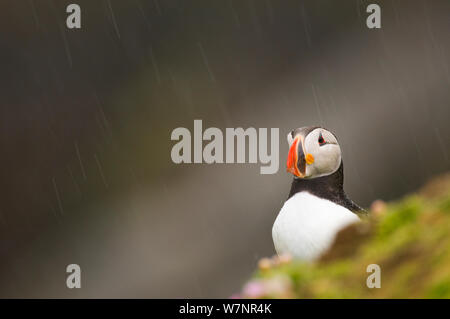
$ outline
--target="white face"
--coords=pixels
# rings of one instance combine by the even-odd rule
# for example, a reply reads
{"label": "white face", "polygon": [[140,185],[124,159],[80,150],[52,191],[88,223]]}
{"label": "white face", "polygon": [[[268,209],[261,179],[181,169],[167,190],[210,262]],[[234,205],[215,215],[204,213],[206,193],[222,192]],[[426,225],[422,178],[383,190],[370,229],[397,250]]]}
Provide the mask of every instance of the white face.
{"label": "white face", "polygon": [[[289,154],[292,158],[290,162],[288,158],[288,171],[292,173],[299,178],[314,178],[331,174],[337,171],[341,163],[341,150],[336,138],[331,132],[323,128],[316,128],[307,134],[306,137],[299,133],[294,136],[290,132],[288,135],[288,142],[291,150]],[[295,140],[297,144],[292,147]]]}

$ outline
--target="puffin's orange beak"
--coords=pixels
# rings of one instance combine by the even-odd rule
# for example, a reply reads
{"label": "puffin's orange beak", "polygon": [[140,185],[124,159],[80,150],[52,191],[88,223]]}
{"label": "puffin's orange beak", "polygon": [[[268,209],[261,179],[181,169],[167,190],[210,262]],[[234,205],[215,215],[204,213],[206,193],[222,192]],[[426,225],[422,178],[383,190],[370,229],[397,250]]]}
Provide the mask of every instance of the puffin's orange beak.
{"label": "puffin's orange beak", "polygon": [[[298,166],[299,154],[299,142],[302,144],[301,142],[301,138],[300,136],[296,136],[289,150],[287,161],[287,172],[289,172],[298,177],[302,177],[304,174],[301,173]],[[301,145],[300,144],[300,148],[302,155],[303,153],[303,145]]]}
{"label": "puffin's orange beak", "polygon": [[305,177],[306,171],[306,164],[311,165],[310,164],[314,163],[314,158],[312,154],[308,154],[305,156],[304,140],[303,136],[299,135],[295,137],[295,138],[291,146],[288,154],[287,163],[287,171],[300,178]]}

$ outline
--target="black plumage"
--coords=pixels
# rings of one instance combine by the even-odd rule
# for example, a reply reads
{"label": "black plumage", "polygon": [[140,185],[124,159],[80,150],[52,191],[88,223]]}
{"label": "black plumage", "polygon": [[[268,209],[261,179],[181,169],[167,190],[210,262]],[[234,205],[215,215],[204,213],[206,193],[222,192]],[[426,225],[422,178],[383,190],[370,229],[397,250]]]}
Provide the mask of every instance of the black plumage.
{"label": "black plumage", "polygon": [[297,193],[305,191],[317,197],[329,200],[348,209],[359,216],[363,216],[368,215],[366,211],[347,197],[343,187],[344,180],[343,167],[342,161],[337,171],[329,175],[309,179],[307,178],[294,178],[288,198],[288,199]]}

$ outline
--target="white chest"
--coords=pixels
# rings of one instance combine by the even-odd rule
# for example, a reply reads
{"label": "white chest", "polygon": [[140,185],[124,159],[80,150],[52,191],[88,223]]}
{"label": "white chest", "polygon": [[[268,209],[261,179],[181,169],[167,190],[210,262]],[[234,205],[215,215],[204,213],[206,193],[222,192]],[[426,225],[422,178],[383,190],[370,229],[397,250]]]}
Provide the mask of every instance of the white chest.
{"label": "white chest", "polygon": [[307,192],[300,192],[291,197],[283,206],[274,223],[272,230],[272,234],[275,247],[278,254],[288,253],[294,258],[302,260],[310,261],[317,258],[330,247],[338,231],[350,224],[359,221],[359,217],[347,209],[328,200],[319,198]]}

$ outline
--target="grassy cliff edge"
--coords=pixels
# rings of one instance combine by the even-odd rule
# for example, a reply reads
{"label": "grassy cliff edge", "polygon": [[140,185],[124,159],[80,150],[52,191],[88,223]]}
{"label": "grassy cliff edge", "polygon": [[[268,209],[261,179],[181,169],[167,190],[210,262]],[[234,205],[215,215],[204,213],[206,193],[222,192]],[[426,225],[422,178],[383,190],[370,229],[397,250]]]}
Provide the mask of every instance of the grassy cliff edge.
{"label": "grassy cliff edge", "polygon": [[[360,223],[350,226],[339,233],[332,248],[320,260],[313,264],[309,264],[280,259],[266,259],[260,262],[259,268],[236,297],[243,298],[450,298],[450,172],[433,180],[417,193],[408,196],[398,201],[386,204],[380,201],[375,201],[371,208],[370,218]],[[381,288],[368,288],[366,281],[371,272],[367,272],[367,267],[372,264],[380,265],[381,274]]]}

